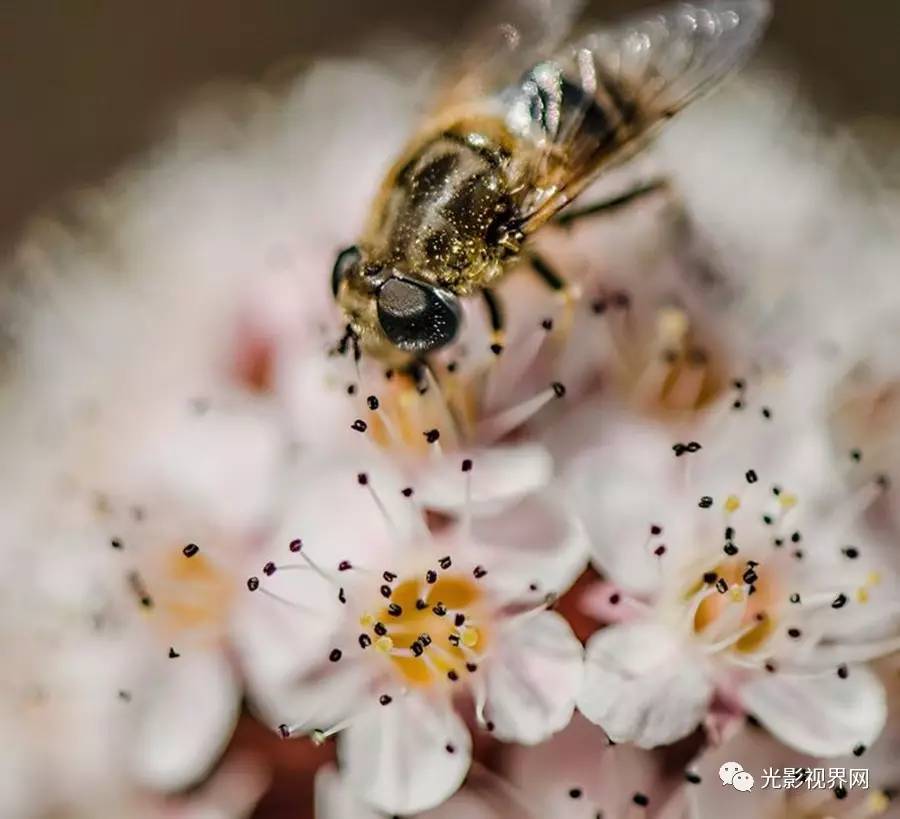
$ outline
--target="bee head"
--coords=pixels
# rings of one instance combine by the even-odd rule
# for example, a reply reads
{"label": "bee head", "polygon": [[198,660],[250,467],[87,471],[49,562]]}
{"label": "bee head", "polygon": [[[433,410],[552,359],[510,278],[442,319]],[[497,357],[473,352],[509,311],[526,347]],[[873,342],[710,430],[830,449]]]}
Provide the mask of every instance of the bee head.
{"label": "bee head", "polygon": [[332,290],[337,301],[346,309],[350,302],[364,300],[368,310],[352,310],[352,317],[358,322],[378,326],[360,327],[363,339],[369,334],[385,338],[395,347],[406,353],[421,355],[443,347],[455,340],[462,322],[462,311],[458,298],[451,292],[413,275],[400,273],[389,266],[366,260],[359,248],[355,246],[343,250],[338,256],[332,272]]}

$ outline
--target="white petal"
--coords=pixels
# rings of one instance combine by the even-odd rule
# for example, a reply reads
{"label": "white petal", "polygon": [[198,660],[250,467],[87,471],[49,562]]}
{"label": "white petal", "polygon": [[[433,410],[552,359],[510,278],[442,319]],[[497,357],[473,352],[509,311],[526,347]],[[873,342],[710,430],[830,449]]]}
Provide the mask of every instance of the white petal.
{"label": "white petal", "polygon": [[494,733],[499,739],[531,744],[541,742],[565,727],[572,717],[576,697],[581,686],[583,670],[583,648],[565,619],[556,612],[547,611],[520,620],[498,635],[499,645],[494,648],[495,654],[485,667],[487,696],[486,718],[495,724]]}
{"label": "white petal", "polygon": [[347,786],[345,781],[334,766],[329,765],[319,769],[315,776],[314,801],[315,819],[382,819],[383,814],[362,802],[356,794]]}
{"label": "white petal", "polygon": [[850,753],[856,745],[871,745],[882,731],[887,717],[886,699],[883,685],[875,674],[865,666],[851,666],[848,678],[842,679],[834,673],[812,678],[792,677],[779,674],[758,675],[741,689],[741,698],[746,709],[753,714],[778,738],[799,751],[817,756],[837,756]]}
{"label": "white petal", "polygon": [[584,685],[578,699],[578,707],[587,718],[601,726],[616,742],[631,741],[646,749],[670,743],[689,734],[702,719],[712,696],[713,688],[703,661],[685,654],[686,649],[676,641],[671,631],[653,623],[635,622],[611,626],[595,634],[587,643]]}
{"label": "white petal", "polygon": [[192,653],[185,650],[181,655],[168,661],[156,679],[148,679],[146,688],[148,700],[142,714],[135,742],[133,763],[137,777],[146,785],[164,791],[184,788],[200,779],[223,751],[230,737],[239,714],[240,690],[230,665],[222,653],[209,651]]}
{"label": "white petal", "polygon": [[422,695],[412,693],[385,706],[377,705],[362,712],[339,737],[338,758],[349,787],[368,803],[389,814],[416,813],[436,806],[448,798],[459,788],[469,769],[471,758],[471,738],[464,723],[445,700],[431,700]]}
{"label": "white petal", "polygon": [[665,524],[670,556],[681,541],[673,530],[674,524],[671,513],[660,519],[669,510],[681,508],[685,498],[677,494],[673,474],[671,443],[659,430],[635,425],[623,425],[616,443],[593,449],[579,456],[568,468],[564,479],[569,487],[572,500],[587,530],[595,563],[605,576],[615,584],[632,593],[646,594],[655,591],[660,582],[659,561],[645,545],[651,524]]}
{"label": "white petal", "polygon": [[543,595],[549,592],[564,593],[587,567],[588,543],[582,524],[568,505],[548,491],[541,494],[529,495],[498,514],[473,520],[471,533],[478,552],[472,558],[489,569],[486,583],[504,599],[518,599],[534,597],[534,592],[528,591],[531,585],[537,586],[537,595]]}
{"label": "white petal", "polygon": [[[416,479],[416,494],[422,504],[429,508],[450,513],[458,511],[466,505],[466,480],[471,480],[471,500],[474,510],[480,514],[500,510],[524,496],[545,487],[552,477],[553,465],[550,455],[543,447],[536,445],[499,446],[477,451],[468,456],[442,457],[427,465]],[[471,457],[473,468],[468,478],[459,468],[464,457]]]}

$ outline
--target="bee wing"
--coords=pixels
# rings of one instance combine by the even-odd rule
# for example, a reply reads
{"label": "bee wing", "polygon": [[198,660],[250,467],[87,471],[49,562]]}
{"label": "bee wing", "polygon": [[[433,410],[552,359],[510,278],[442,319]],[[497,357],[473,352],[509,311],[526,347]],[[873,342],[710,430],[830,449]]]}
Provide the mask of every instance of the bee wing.
{"label": "bee wing", "polygon": [[436,104],[429,113],[429,119],[439,118],[459,106],[471,107],[473,102],[490,100],[500,91],[518,82],[530,67],[560,46],[571,31],[585,0],[498,0],[490,4],[469,23],[460,38],[466,45],[449,59],[438,74],[449,79],[435,94]]}
{"label": "bee wing", "polygon": [[650,12],[619,25],[594,31],[573,40],[536,68],[513,92],[507,92],[510,127],[538,147],[528,174],[540,181],[526,206],[525,233],[532,232],[573,199],[604,167],[627,157],[644,144],[657,126],[713,87],[746,59],[763,33],[770,14],[769,0],[725,0],[700,4],[679,3]]}

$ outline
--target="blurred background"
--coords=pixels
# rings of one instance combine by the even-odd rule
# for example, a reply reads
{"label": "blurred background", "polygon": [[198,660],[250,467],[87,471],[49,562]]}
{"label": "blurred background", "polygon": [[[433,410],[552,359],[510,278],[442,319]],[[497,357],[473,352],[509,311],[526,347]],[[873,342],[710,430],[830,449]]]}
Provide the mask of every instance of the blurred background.
{"label": "blurred background", "polygon": [[[311,59],[323,54],[351,54],[373,33],[411,34],[433,44],[447,45],[447,21],[454,20],[451,31],[460,31],[459,16],[480,6],[479,0],[390,0],[376,4],[353,0],[158,0],[4,0],[0,5],[0,92],[5,116],[0,135],[0,242],[7,245],[30,214],[61,192],[96,180],[151,142],[160,118],[195,87],[217,78],[254,79],[284,60]],[[894,0],[868,0],[864,4],[839,0],[776,0],[777,14],[766,46],[793,63],[820,109],[842,121],[869,120],[900,115],[896,81],[900,73],[900,5]],[[592,0],[597,12],[607,17],[649,4],[640,0]]]}
{"label": "blurred background", "polygon": [[[371,37],[417,38],[427,45],[451,49],[460,45],[449,38],[462,29],[460,14],[472,14],[484,0],[387,0],[377,4],[349,0],[65,0],[0,0],[0,94],[5,116],[0,135],[0,247],[7,248],[31,216],[69,190],[97,182],[153,143],[161,122],[195,89],[217,79],[261,79],[275,66],[311,60],[324,55],[352,55]],[[789,63],[812,100],[831,122],[850,125],[864,134],[900,135],[900,100],[895,89],[900,72],[900,4],[895,0],[872,0],[860,5],[841,0],[776,0],[776,16],[765,47],[776,59]],[[258,806],[255,818],[301,816],[297,806],[311,800],[311,771],[331,755],[329,749],[315,750],[310,743],[283,743],[262,726],[244,718],[232,746],[263,750],[274,769],[273,786]],[[591,0],[597,14],[608,17],[649,5],[641,0]]]}

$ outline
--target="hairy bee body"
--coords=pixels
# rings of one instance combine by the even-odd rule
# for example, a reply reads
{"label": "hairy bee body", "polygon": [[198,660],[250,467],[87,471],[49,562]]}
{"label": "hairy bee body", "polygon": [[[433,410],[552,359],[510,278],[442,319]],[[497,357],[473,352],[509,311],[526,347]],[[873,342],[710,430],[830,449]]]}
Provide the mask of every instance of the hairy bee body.
{"label": "hairy bee body", "polygon": [[715,84],[751,50],[769,15],[768,0],[717,0],[706,5],[677,4],[617,28],[601,29],[558,47],[553,54],[524,62],[512,76],[506,74],[508,54],[494,55],[499,74],[475,92],[457,100],[424,127],[389,171],[373,204],[369,223],[359,244],[341,253],[332,273],[333,290],[353,332],[368,351],[390,362],[423,355],[453,341],[463,320],[459,299],[492,288],[511,266],[531,235],[580,194],[603,170],[644,146],[656,127]]}

